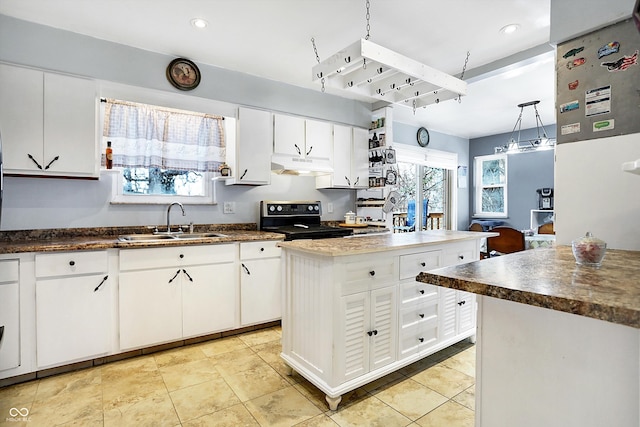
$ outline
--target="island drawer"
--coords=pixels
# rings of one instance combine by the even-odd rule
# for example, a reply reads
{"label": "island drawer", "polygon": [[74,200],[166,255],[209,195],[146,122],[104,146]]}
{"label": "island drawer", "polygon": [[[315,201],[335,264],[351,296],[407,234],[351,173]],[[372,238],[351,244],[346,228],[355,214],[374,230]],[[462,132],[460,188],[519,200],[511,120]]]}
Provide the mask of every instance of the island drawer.
{"label": "island drawer", "polygon": [[36,278],[44,277],[74,275],[78,275],[104,273],[108,271],[108,260],[107,251],[77,251],[73,252],[66,252],[51,254],[35,254],[35,268]]}
{"label": "island drawer", "polygon": [[401,328],[399,340],[399,346],[398,350],[399,354],[399,359],[418,353],[429,348],[437,343],[439,333],[438,320],[437,318],[433,318],[426,322],[412,325],[407,327]]}
{"label": "island drawer", "polygon": [[400,312],[400,322],[401,328],[406,328],[414,325],[427,324],[437,319],[438,315],[439,305],[438,300],[434,300],[429,303],[425,303],[417,307],[402,308]]}
{"label": "island drawer", "polygon": [[400,256],[400,279],[415,278],[420,272],[429,270],[443,266],[442,263],[442,250],[434,250]]}
{"label": "island drawer", "polygon": [[479,260],[479,254],[476,249],[476,241],[468,241],[449,245],[445,250],[444,255],[444,266],[455,265],[469,262]]}
{"label": "island drawer", "polygon": [[390,284],[397,283],[398,269],[397,257],[369,257],[368,259],[360,261],[351,262],[343,264],[344,268],[344,279],[342,290],[343,295],[369,290],[376,289]]}
{"label": "island drawer", "polygon": [[240,243],[240,257],[242,260],[266,258],[275,258],[280,257],[282,249],[276,245],[280,242],[278,241],[260,241],[254,242]]}
{"label": "island drawer", "polygon": [[400,293],[401,303],[403,306],[424,303],[439,299],[439,287],[415,281],[400,283]]}

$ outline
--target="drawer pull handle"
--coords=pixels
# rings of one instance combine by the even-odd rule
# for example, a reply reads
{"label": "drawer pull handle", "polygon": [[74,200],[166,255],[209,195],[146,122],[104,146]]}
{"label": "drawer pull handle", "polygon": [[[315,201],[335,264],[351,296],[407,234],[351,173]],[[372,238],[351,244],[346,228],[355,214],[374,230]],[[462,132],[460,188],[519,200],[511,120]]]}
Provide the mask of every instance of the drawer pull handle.
{"label": "drawer pull handle", "polygon": [[180,254],[179,257],[179,258],[183,259],[184,258],[184,254]]}
{"label": "drawer pull handle", "polygon": [[424,294],[425,292],[425,290],[424,289],[420,289],[419,292],[420,294]]}
{"label": "drawer pull handle", "polygon": [[69,260],[69,265],[72,266],[76,265],[75,264],[75,261],[71,260],[70,262]]}
{"label": "drawer pull handle", "polygon": [[241,265],[247,274],[249,275],[251,274],[249,270],[243,262]]}
{"label": "drawer pull handle", "polygon": [[424,342],[424,338],[422,337],[418,339],[421,343]]}
{"label": "drawer pull handle", "polygon": [[459,259],[462,260],[464,259],[464,255],[459,255]]}
{"label": "drawer pull handle", "polygon": [[370,336],[379,334],[378,333],[378,331],[376,330],[371,330],[373,331],[369,331],[366,333]]}
{"label": "drawer pull handle", "polygon": [[101,286],[105,283],[108,278],[108,275],[106,275],[98,285],[98,286],[94,288],[94,292],[97,292]]}
{"label": "drawer pull handle", "polygon": [[193,282],[193,280],[191,276],[187,273],[185,269],[183,269],[182,272],[186,275],[189,280],[189,281]]}
{"label": "drawer pull handle", "polygon": [[369,272],[370,276],[373,276],[371,277],[375,276],[375,271],[373,270]]}
{"label": "drawer pull handle", "polygon": [[420,264],[423,268],[424,266],[425,268],[426,264],[425,262],[421,262]]}
{"label": "drawer pull handle", "polygon": [[421,318],[424,318],[425,316],[425,314],[421,314],[423,313],[419,314],[420,319]]}
{"label": "drawer pull handle", "polygon": [[264,252],[265,249],[262,247],[260,248],[260,252]]}
{"label": "drawer pull handle", "polygon": [[466,301],[464,300],[459,302],[458,303],[459,307],[460,306],[464,305]]}
{"label": "drawer pull handle", "polygon": [[179,269],[178,269],[174,276],[170,279],[168,283],[172,283],[176,278],[179,274],[181,270]]}

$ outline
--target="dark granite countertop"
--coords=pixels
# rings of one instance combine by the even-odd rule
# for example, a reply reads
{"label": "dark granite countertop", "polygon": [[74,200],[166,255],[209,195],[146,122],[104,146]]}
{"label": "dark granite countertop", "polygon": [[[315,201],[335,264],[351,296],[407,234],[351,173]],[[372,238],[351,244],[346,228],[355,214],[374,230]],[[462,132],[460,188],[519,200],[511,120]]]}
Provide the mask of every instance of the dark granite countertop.
{"label": "dark granite countertop", "polygon": [[85,250],[94,250],[116,248],[124,249],[133,248],[176,246],[196,245],[271,240],[283,240],[283,234],[265,232],[257,230],[255,224],[216,224],[214,225],[196,225],[194,232],[216,232],[224,235],[224,237],[208,237],[200,239],[169,239],[153,241],[122,241],[118,239],[118,235],[135,234],[147,234],[153,232],[147,227],[109,227],[31,230],[0,231],[0,254],[6,254],[32,252],[43,252]]}
{"label": "dark granite countertop", "polygon": [[640,251],[608,250],[600,268],[576,265],[570,246],[559,246],[555,248],[545,248],[530,250],[456,266],[448,267],[421,273],[417,277],[418,281],[516,302],[594,318],[640,329]]}

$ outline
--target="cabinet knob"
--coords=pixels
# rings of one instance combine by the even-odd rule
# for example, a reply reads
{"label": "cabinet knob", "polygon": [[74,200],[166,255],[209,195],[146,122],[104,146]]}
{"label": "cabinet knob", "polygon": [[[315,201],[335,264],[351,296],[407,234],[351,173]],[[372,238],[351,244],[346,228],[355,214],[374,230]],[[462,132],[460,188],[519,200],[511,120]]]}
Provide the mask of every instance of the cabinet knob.
{"label": "cabinet knob", "polygon": [[421,262],[420,264],[423,268],[424,266],[425,268],[426,264],[425,262]]}
{"label": "cabinet knob", "polygon": [[75,264],[75,261],[71,260],[70,262],[69,260],[69,265],[72,266],[76,265]]}
{"label": "cabinet knob", "polygon": [[424,318],[425,314],[422,313],[420,314],[419,315],[420,318]]}
{"label": "cabinet knob", "polygon": [[183,259],[181,258],[184,258],[184,254],[180,254],[179,257],[179,258]]}
{"label": "cabinet knob", "polygon": [[419,292],[420,294],[424,294],[425,292],[425,290],[424,289],[420,289]]}
{"label": "cabinet knob", "polygon": [[418,338],[418,339],[421,343],[424,342],[424,338],[422,337]]}
{"label": "cabinet knob", "polygon": [[373,270],[369,272],[370,276],[373,276],[371,277],[375,276],[375,271]]}
{"label": "cabinet knob", "polygon": [[264,252],[265,249],[262,247],[260,248],[260,252]]}
{"label": "cabinet knob", "polygon": [[460,255],[457,257],[461,260],[465,259],[464,258],[464,255]]}
{"label": "cabinet knob", "polygon": [[463,301],[458,302],[459,307],[460,306],[464,305],[466,301],[463,300]]}

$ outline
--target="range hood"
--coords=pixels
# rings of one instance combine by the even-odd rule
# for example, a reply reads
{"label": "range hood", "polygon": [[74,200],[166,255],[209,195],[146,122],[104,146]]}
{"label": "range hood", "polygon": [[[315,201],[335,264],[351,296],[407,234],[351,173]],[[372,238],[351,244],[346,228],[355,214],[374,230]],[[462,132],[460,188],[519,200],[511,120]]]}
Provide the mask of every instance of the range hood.
{"label": "range hood", "polygon": [[275,153],[272,155],[271,168],[272,172],[279,174],[309,176],[327,175],[333,173],[333,168],[329,159],[308,158],[287,154],[281,154]]}

